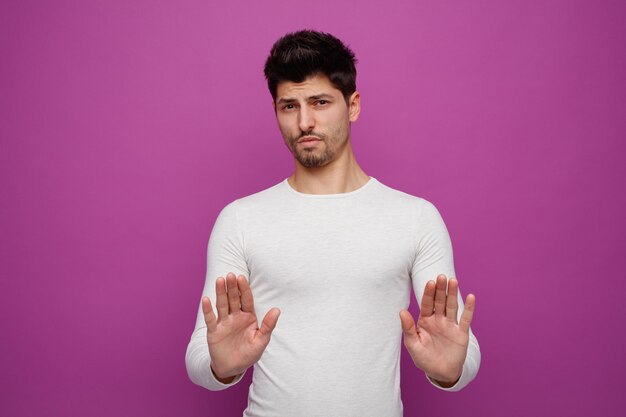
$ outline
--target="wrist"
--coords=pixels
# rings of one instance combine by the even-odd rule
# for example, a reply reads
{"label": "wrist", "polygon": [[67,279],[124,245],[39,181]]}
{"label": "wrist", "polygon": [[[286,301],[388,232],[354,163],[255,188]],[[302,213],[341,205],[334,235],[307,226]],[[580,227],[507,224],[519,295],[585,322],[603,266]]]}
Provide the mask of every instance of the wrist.
{"label": "wrist", "polygon": [[225,384],[229,384],[233,382],[237,377],[238,376],[237,374],[233,375],[229,375],[223,376],[217,373],[213,367],[213,362],[211,362],[210,367],[211,371],[213,375],[220,383]]}
{"label": "wrist", "polygon": [[450,388],[457,384],[461,378],[462,372],[460,372],[456,378],[439,377],[435,377],[427,374],[427,377],[432,381],[443,388]]}
{"label": "wrist", "polygon": [[432,378],[429,378],[435,383],[443,388],[450,388],[454,386],[458,382],[460,378],[452,382],[448,382],[442,381]]}

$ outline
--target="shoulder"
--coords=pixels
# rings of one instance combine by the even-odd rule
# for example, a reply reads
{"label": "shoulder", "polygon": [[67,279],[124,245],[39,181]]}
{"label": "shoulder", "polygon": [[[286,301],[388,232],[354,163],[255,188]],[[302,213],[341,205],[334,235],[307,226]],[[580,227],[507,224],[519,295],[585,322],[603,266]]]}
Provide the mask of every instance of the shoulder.
{"label": "shoulder", "polygon": [[236,199],[225,206],[222,210],[222,215],[230,215],[237,216],[247,212],[258,212],[274,208],[280,205],[285,198],[284,181],[255,193]]}
{"label": "shoulder", "polygon": [[415,214],[428,216],[439,215],[439,213],[435,205],[430,201],[425,198],[407,193],[403,191],[395,189],[378,181],[379,186],[378,190],[381,201],[386,201],[389,206],[394,207],[402,211],[407,210],[413,215]]}

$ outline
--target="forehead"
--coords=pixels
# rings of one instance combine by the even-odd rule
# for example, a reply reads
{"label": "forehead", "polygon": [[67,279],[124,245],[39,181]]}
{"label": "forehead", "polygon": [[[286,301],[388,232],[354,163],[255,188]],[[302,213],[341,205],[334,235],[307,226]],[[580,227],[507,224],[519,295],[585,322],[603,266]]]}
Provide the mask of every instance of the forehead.
{"label": "forehead", "polygon": [[341,91],[335,87],[325,75],[321,74],[317,74],[309,77],[301,82],[284,81],[279,83],[277,86],[276,95],[276,100],[285,99],[290,98],[288,99],[306,98],[313,95],[328,94],[334,96],[341,97],[342,95]]}

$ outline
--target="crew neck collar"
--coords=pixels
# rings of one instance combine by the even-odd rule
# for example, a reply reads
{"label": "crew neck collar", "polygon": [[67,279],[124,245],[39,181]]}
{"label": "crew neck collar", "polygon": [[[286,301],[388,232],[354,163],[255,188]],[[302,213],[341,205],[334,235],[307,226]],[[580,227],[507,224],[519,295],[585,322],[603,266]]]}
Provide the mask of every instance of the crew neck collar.
{"label": "crew neck collar", "polygon": [[303,193],[296,190],[290,185],[287,177],[282,183],[286,188],[292,193],[302,197],[309,198],[325,199],[334,198],[344,198],[358,194],[371,187],[371,185],[377,182],[375,178],[370,176],[368,181],[360,187],[352,191],[344,193],[326,194],[313,194]]}

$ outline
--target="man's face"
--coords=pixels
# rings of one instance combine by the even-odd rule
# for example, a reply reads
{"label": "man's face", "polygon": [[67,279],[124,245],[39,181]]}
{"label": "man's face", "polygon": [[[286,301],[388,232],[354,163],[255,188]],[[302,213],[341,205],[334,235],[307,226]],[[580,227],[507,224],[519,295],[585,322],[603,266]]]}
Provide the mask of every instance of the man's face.
{"label": "man's face", "polygon": [[314,75],[299,83],[287,81],[278,83],[275,107],[278,124],[286,145],[299,163],[308,168],[320,167],[326,165],[344,150],[349,143],[350,133],[350,123],[358,119],[360,99],[358,92],[353,93],[347,104],[340,90],[334,87],[328,78],[323,75]]}

